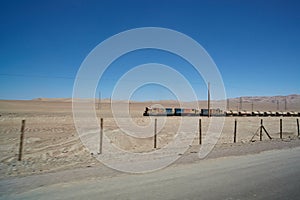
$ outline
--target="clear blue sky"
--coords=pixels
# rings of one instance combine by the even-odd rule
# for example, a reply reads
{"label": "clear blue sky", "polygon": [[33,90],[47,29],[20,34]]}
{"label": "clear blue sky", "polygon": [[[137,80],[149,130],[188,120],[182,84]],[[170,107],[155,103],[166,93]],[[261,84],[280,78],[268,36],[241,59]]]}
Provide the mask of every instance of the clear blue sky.
{"label": "clear blue sky", "polygon": [[[183,33],[193,38],[205,48],[217,65],[222,75],[228,97],[249,96],[300,94],[300,1],[278,0],[263,1],[259,0],[243,1],[239,0],[207,1],[144,0],[128,1],[87,1],[83,0],[35,1],[0,1],[0,99],[29,99],[41,97],[51,98],[60,97],[71,97],[75,75],[83,60],[94,47],[104,40],[113,35],[129,29],[143,27],[160,27],[169,28]],[[153,50],[136,52],[117,60],[100,83],[98,90],[102,91],[103,98],[108,98],[116,80],[125,72],[136,65],[151,62],[156,62],[171,65],[180,70],[180,66],[188,65],[185,61],[171,54]],[[146,86],[134,94],[133,99],[140,100],[146,100],[152,97],[151,91],[157,93],[160,98],[170,98],[170,92],[157,86]],[[193,70],[184,70],[194,88],[202,94],[197,95],[201,100],[206,98],[204,81],[194,76]],[[118,70],[120,65],[128,67]],[[145,91],[150,91],[149,96],[145,95]]]}

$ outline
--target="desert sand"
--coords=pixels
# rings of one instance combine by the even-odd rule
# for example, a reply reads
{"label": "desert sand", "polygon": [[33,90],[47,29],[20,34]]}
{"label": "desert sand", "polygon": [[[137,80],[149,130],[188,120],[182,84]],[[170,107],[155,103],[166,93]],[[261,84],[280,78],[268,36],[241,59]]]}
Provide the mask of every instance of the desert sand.
{"label": "desert sand", "polygon": [[[45,200],[60,199],[111,199],[138,199],[205,199],[298,199],[300,193],[299,190],[300,147],[296,148],[266,151],[254,155],[234,156],[229,157],[203,160],[186,165],[182,165],[172,166],[154,173],[148,173],[136,175],[132,175],[124,174],[111,177],[104,177],[99,174],[105,172],[97,167],[78,170],[72,170],[13,179],[6,181],[0,180],[6,190],[1,199],[41,199]],[[63,181],[61,177],[66,177],[67,171],[69,176],[87,175],[92,173],[94,177],[82,177],[74,181]]]}
{"label": "desert sand", "polygon": [[[72,103],[71,99],[45,99],[44,98],[26,101],[2,100],[0,102],[0,178],[19,177],[44,173],[98,166],[103,166],[95,157],[96,152],[90,152],[81,142],[74,125],[72,111]],[[266,150],[296,147],[300,145],[297,134],[296,117],[226,117],[224,127],[217,144],[214,149],[206,158],[210,158],[235,155],[254,153]],[[108,100],[102,100],[100,107],[97,111],[97,116],[104,119],[104,134],[109,138],[112,143],[125,150],[138,153],[153,151],[153,137],[141,139],[128,136],[121,131],[117,125],[112,115],[110,105]],[[130,102],[130,114],[134,122],[140,126],[145,126],[149,124],[150,118],[142,116],[145,107],[155,104],[160,104],[166,107],[175,107],[179,104],[174,101],[163,101],[159,102]],[[174,138],[176,129],[178,128],[181,117],[168,117],[164,127],[158,132],[157,139],[158,148],[161,148],[171,142]],[[175,164],[184,163],[189,163],[199,159],[195,154],[199,149],[199,139],[197,135],[189,148]],[[276,110],[276,102],[273,97],[263,97],[255,100],[255,110]],[[26,121],[25,134],[22,161],[18,161],[18,156],[21,122],[24,118]],[[300,99],[299,95],[287,96],[288,102],[288,109],[300,112]],[[263,141],[259,141],[259,136],[255,134],[259,127],[261,118],[263,118],[265,127],[273,139],[271,142],[264,134]],[[197,123],[200,118],[202,121],[202,132],[204,138],[210,121],[207,117],[189,117],[190,123]],[[237,143],[233,145],[233,130],[235,118],[238,122],[237,131]],[[279,120],[283,119],[283,140],[279,140]],[[231,99],[230,104],[234,109],[239,103],[239,99]],[[251,109],[251,103],[245,103],[249,100],[245,99],[244,109]],[[206,108],[206,101],[199,102],[199,107]],[[162,119],[157,116],[159,122]],[[253,136],[254,141],[250,141]],[[119,104],[125,103],[120,101]]]}

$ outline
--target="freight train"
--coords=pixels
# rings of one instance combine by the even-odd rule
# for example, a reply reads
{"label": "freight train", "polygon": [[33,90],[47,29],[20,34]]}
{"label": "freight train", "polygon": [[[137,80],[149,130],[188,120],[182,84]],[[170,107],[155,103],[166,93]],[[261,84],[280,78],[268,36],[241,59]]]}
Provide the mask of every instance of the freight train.
{"label": "freight train", "polygon": [[[146,116],[207,116],[208,114],[208,109],[200,109],[202,110],[191,108],[158,108],[146,107],[144,112],[143,115]],[[218,109],[210,109],[210,112],[211,116],[225,116],[225,114],[222,110]]]}
{"label": "freight train", "polygon": [[[181,108],[166,108],[146,107],[144,112],[143,115],[146,116],[208,116],[208,109],[203,109]],[[282,112],[276,111],[278,112],[270,111],[240,111],[232,111],[234,110],[226,111],[222,111],[222,110],[218,108],[216,109],[210,109],[210,115],[213,116],[300,116],[300,112],[295,112],[291,111],[287,112]]]}

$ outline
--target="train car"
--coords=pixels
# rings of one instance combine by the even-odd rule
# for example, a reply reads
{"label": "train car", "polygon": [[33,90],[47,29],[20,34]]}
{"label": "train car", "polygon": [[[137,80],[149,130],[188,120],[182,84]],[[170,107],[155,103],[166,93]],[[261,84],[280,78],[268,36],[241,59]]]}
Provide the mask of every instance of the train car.
{"label": "train car", "polygon": [[284,116],[284,117],[289,115],[286,113],[288,112],[282,112],[282,116]]}
{"label": "train car", "polygon": [[200,113],[198,109],[182,108],[175,108],[174,111],[174,115],[177,116],[199,116],[200,114]]}
{"label": "train car", "polygon": [[271,112],[271,116],[276,116],[276,112],[272,111]]}
{"label": "train car", "polygon": [[239,111],[239,116],[247,116],[247,111]]}
{"label": "train car", "polygon": [[225,113],[225,116],[233,116],[233,114],[231,110],[223,112]]}
{"label": "train car", "polygon": [[252,116],[252,112],[250,111],[246,111],[246,116]]}
{"label": "train car", "polygon": [[242,116],[252,116],[252,112],[244,110],[243,111],[239,111],[239,114],[237,115]]}
{"label": "train car", "polygon": [[239,114],[239,112],[237,111],[230,111],[232,112],[232,116],[238,116]]}
{"label": "train car", "polygon": [[289,116],[293,116],[294,117],[298,116],[298,112],[295,112],[291,111],[290,113],[289,111]]}
{"label": "train car", "polygon": [[265,111],[264,114],[264,116],[271,116],[271,111]]}
{"label": "train car", "polygon": [[296,116],[294,117],[299,116],[299,112],[294,112],[294,115],[292,116]]}
{"label": "train car", "polygon": [[[220,109],[219,108],[215,109],[210,109],[210,116],[225,116],[226,114],[226,112],[224,112]],[[208,109],[201,109],[201,111],[200,115],[203,116],[208,116]]]}
{"label": "train car", "polygon": [[174,113],[173,108],[158,108],[146,107],[143,115],[146,116],[173,116]]}
{"label": "train car", "polygon": [[276,116],[283,116],[283,113],[279,111],[277,111],[276,114]]}

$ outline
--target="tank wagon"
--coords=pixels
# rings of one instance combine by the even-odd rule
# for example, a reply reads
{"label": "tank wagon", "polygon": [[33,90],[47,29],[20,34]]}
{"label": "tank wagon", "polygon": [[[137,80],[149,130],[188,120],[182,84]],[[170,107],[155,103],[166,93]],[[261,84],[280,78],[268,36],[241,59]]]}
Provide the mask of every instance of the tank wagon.
{"label": "tank wagon", "polygon": [[263,117],[282,116],[286,117],[289,116],[293,117],[300,116],[300,112],[284,112],[276,111],[278,112],[272,111],[251,111],[253,112],[242,110],[244,111],[236,111],[230,110],[228,111],[224,111],[226,117],[227,116],[259,116]]}
{"label": "tank wagon", "polygon": [[[208,116],[208,109],[200,109],[202,110],[191,108],[166,108],[146,107],[143,115],[146,116]],[[278,112],[270,111],[252,111],[252,112],[244,110],[242,111],[236,111],[232,110],[226,111],[222,111],[222,110],[218,108],[216,109],[210,109],[210,116],[258,116],[265,117],[274,116],[293,117],[300,116],[300,112],[295,112],[291,111],[287,112],[283,112],[277,111]]]}

